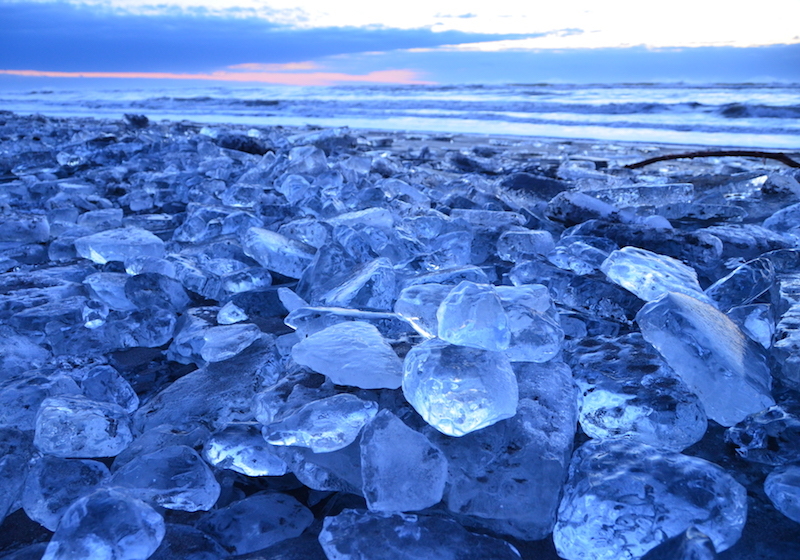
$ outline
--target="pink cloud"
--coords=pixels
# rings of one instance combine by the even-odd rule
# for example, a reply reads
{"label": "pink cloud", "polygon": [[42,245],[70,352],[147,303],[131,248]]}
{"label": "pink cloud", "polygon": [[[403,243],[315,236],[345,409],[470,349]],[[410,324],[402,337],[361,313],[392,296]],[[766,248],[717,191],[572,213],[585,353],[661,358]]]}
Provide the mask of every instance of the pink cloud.
{"label": "pink cloud", "polygon": [[[406,69],[375,71],[364,74],[352,74],[332,72],[287,72],[263,71],[262,65],[246,64],[237,66],[255,71],[231,71],[227,70],[207,73],[127,72],[69,72],[26,70],[0,70],[0,74],[34,77],[77,78],[122,78],[225,81],[232,82],[255,82],[282,85],[315,86],[333,85],[343,83],[433,84],[434,82],[420,80],[418,72]],[[295,65],[313,63],[290,63]],[[282,65],[284,70],[289,70],[286,65]],[[295,66],[292,70],[301,69]]]}
{"label": "pink cloud", "polygon": [[277,63],[244,63],[227,67],[232,70],[242,70],[260,72],[279,72],[296,71],[315,70],[320,69],[320,66],[310,60],[305,62]]}

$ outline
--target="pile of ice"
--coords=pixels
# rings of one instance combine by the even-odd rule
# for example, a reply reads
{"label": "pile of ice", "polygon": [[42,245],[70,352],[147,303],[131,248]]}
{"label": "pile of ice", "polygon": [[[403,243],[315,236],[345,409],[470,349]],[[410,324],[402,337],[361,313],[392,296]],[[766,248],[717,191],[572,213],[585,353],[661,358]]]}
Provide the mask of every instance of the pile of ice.
{"label": "pile of ice", "polygon": [[181,559],[256,558],[355,560],[445,558],[554,558],[552,550],[565,560],[708,559],[736,545],[748,523],[748,502],[771,520],[773,549],[800,527],[800,186],[790,172],[775,168],[756,172],[717,165],[718,174],[625,171],[615,163],[568,156],[534,158],[499,144],[466,151],[386,150],[389,141],[358,138],[346,130],[243,130],[176,123],[74,121],[1,114],[0,119],[0,315],[0,532],[10,536],[26,517],[44,527],[32,537],[6,537],[3,559]]}

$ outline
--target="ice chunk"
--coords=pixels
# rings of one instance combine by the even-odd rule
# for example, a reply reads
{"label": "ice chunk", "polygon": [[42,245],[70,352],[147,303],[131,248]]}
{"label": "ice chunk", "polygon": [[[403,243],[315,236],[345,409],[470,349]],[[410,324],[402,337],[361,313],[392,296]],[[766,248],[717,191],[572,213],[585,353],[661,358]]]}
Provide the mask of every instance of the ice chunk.
{"label": "ice chunk", "polygon": [[68,373],[80,384],[83,395],[92,400],[117,404],[127,412],[133,412],[139,407],[139,399],[129,382],[112,367],[108,365],[100,365],[90,368],[74,370]]}
{"label": "ice chunk", "polygon": [[507,315],[511,339],[509,346],[505,353],[511,362],[546,362],[555,356],[560,350],[564,336],[558,313],[551,299],[547,288],[542,285],[531,284],[515,286],[497,286],[495,290]]}
{"label": "ice chunk", "polygon": [[203,454],[206,460],[219,469],[229,469],[242,474],[253,477],[266,476],[281,476],[287,472],[287,466],[284,460],[274,454],[273,447],[267,444],[262,436],[260,428],[256,425],[232,425],[214,434],[205,444]]}
{"label": "ice chunk", "polygon": [[225,547],[234,550],[237,555],[250,553],[267,547],[275,543],[300,535],[313,521],[313,513],[289,495],[262,492],[237,501],[226,507],[218,509],[208,514],[200,521],[199,526]]}
{"label": "ice chunk", "polygon": [[700,440],[707,429],[706,414],[698,397],[680,380],[657,352],[637,332],[617,338],[602,337],[585,339],[576,345],[570,360],[576,382],[582,393],[580,408],[580,421],[583,431],[592,438],[604,438],[625,435],[634,440],[679,452]]}
{"label": "ice chunk", "polygon": [[415,334],[411,324],[395,313],[366,311],[351,309],[331,307],[301,307],[294,310],[285,318],[284,323],[297,331],[297,335],[303,338],[337,324],[350,321],[359,321],[373,325],[389,343],[407,339]]}
{"label": "ice chunk", "polygon": [[577,274],[582,275],[592,274],[600,269],[602,264],[612,251],[619,249],[618,245],[612,241],[601,237],[566,235],[561,237],[547,256],[548,261],[562,269],[572,271]]}
{"label": "ice chunk", "polygon": [[386,258],[379,258],[363,265],[341,284],[333,288],[321,297],[322,303],[329,306],[360,309],[391,310],[395,295],[395,274],[391,262]]}
{"label": "ice chunk", "polygon": [[378,412],[378,403],[362,400],[352,394],[338,394],[331,397],[310,402],[291,415],[278,422],[270,424],[264,427],[263,435],[267,442],[274,445],[307,447],[316,453],[324,453],[341,449],[351,444],[358,436],[362,428],[372,420]]}
{"label": "ice chunk", "polygon": [[128,414],[117,404],[93,401],[84,397],[49,397],[43,401],[37,414],[34,442],[37,448],[44,453],[62,457],[84,458],[105,457],[114,457],[133,441]]}
{"label": "ice chunk", "polygon": [[155,428],[148,430],[141,434],[122,452],[116,456],[111,467],[112,472],[118,470],[136,457],[160,450],[166,447],[180,445],[199,449],[211,436],[209,430],[204,427],[197,427],[189,425],[176,424],[172,425],[163,424]]}
{"label": "ice chunk", "polygon": [[244,310],[232,302],[228,302],[222,307],[220,309],[217,315],[217,322],[221,325],[229,325],[238,323],[247,320],[248,317]]}
{"label": "ice chunk", "polygon": [[765,492],[775,507],[786,516],[796,522],[800,524],[800,465],[787,465],[776,469],[768,475],[764,483],[764,488]]}
{"label": "ice chunk", "polygon": [[583,192],[609,204],[613,204],[620,208],[647,206],[653,206],[691,202],[694,196],[694,185],[690,183],[675,183],[673,184],[647,184],[614,186],[610,188],[588,190]]}
{"label": "ice chunk", "polygon": [[441,450],[430,442],[426,436],[410,428],[387,409],[379,413],[365,429],[361,441],[361,459],[364,496],[371,511],[394,512],[420,510],[434,505],[442,499],[447,476],[447,461]]}
{"label": "ice chunk", "polygon": [[125,294],[128,300],[140,309],[160,308],[175,312],[181,312],[190,304],[190,300],[182,286],[178,281],[165,275],[153,272],[145,272],[127,278],[125,286]]}
{"label": "ice chunk", "polygon": [[511,230],[503,233],[499,238],[497,244],[497,253],[500,259],[514,263],[534,258],[539,255],[547,255],[555,246],[551,232],[540,230],[525,230],[519,231]]}
{"label": "ice chunk", "polygon": [[3,219],[0,223],[0,243],[40,243],[47,242],[50,237],[50,225],[46,216],[26,213],[14,214],[9,215],[4,213]]}
{"label": "ice chunk", "polygon": [[726,441],[733,443],[736,447],[736,452],[742,457],[749,461],[776,466],[796,462],[800,459],[800,408],[797,404],[783,403],[751,415],[735,426],[728,429],[725,435]]}
{"label": "ice chunk", "polygon": [[704,294],[698,282],[696,272],[690,267],[673,258],[634,247],[625,247],[611,253],[601,266],[601,269],[611,281],[627,289],[645,301],[654,301],[668,292],[681,292],[712,305],[713,301]]}
{"label": "ice chunk", "polygon": [[104,231],[75,239],[75,246],[79,256],[89,259],[99,264],[104,264],[110,261],[118,261],[122,262],[134,257],[149,257],[160,258],[165,254],[164,242],[154,234],[144,229],[130,227]]}
{"label": "ice chunk", "polygon": [[0,386],[0,426],[13,427],[25,431],[34,429],[37,410],[46,398],[65,395],[80,395],[80,389],[73,379],[63,375],[56,375],[47,377],[38,375],[30,376],[26,375],[8,382]]}
{"label": "ice chunk", "polygon": [[291,278],[300,278],[304,270],[311,264],[315,252],[314,248],[301,242],[291,239],[272,231],[261,228],[252,227],[243,235],[242,244],[246,254],[257,261],[265,268]]}
{"label": "ice chunk", "polygon": [[733,307],[725,313],[741,328],[744,333],[767,349],[772,346],[773,338],[776,332],[776,327],[772,305],[768,304],[754,304]]}
{"label": "ice chunk", "polygon": [[569,368],[562,362],[550,362],[546,364],[518,363],[513,366],[520,380],[520,398],[517,415],[459,438],[448,437],[432,430],[431,440],[443,450],[448,459],[449,473],[446,501],[449,509],[456,514],[469,515],[469,526],[478,526],[525,540],[542,540],[552,531],[572,449],[577,417],[576,395]]}
{"label": "ice chunk", "polygon": [[636,319],[646,340],[654,345],[690,389],[700,397],[708,417],[725,426],[732,426],[750,414],[760,411],[774,404],[771,394],[771,376],[763,348],[749,338],[726,316],[710,305],[684,294],[671,292],[658,300],[647,304],[638,313]]}
{"label": "ice chunk", "polygon": [[696,528],[692,526],[682,533],[668,539],[652,549],[642,557],[642,560],[715,560],[717,557],[713,542],[703,533]]}
{"label": "ice chunk", "polygon": [[214,362],[181,377],[143,404],[134,414],[136,429],[141,432],[158,427],[163,424],[174,425],[201,424],[215,430],[222,429],[233,421],[252,421],[250,406],[257,390],[262,387],[274,383],[280,357],[273,338],[263,334],[261,338],[235,357],[221,362]]}
{"label": "ice chunk", "polygon": [[208,328],[202,331],[202,346],[200,350],[201,357],[208,362],[220,362],[231,358],[241,353],[261,337],[261,330],[254,324],[234,324],[232,325],[222,325]]}
{"label": "ice chunk", "polygon": [[501,353],[451,345],[441,340],[433,339],[414,346],[405,357],[402,385],[405,398],[430,425],[446,435],[460,436],[493,424],[516,413],[518,398],[518,387],[516,377],[507,358]]}
{"label": "ice chunk", "polygon": [[159,546],[165,534],[165,525],[162,517],[152,508],[143,502],[112,489],[100,489],[76,501],[66,510],[56,531],[48,545],[42,560],[73,560],[77,558],[93,559],[142,560],[150,557]]}
{"label": "ice chunk", "polygon": [[229,557],[228,553],[219,543],[203,532],[191,526],[174,523],[167,523],[165,535],[159,547],[148,560],[216,560]]}
{"label": "ice chunk", "polygon": [[502,540],[469,532],[453,520],[440,517],[428,517],[406,514],[395,514],[346,510],[336,516],[325,518],[319,540],[329,560],[382,560],[459,559],[476,558],[498,560],[517,560],[521,557],[515,548]]}
{"label": "ice chunk", "polygon": [[376,327],[361,321],[351,321],[337,324],[311,335],[297,344],[292,349],[292,356],[295,361],[329,377],[335,384],[356,386],[364,389],[385,388],[395,389],[400,386],[402,375],[402,362],[383,338]]}
{"label": "ice chunk", "polygon": [[745,489],[720,467],[702,459],[665,451],[622,438],[591,440],[576,451],[573,457],[553,536],[558,555],[567,560],[637,559],[666,539],[677,536],[693,525],[710,537],[719,552],[731,547],[741,536],[747,513],[747,497]]}
{"label": "ice chunk", "polygon": [[23,491],[21,501],[24,509],[29,518],[39,523],[51,531],[55,531],[64,512],[76,500],[91,493],[106,482],[110,475],[108,468],[101,462],[89,460],[59,458],[45,455],[36,459],[32,464]]}
{"label": "ice chunk", "polygon": [[362,493],[360,446],[357,441],[340,450],[324,453],[315,453],[307,448],[274,446],[274,452],[287,462],[291,471],[301,483],[314,490],[340,492],[358,495]]}
{"label": "ice chunk", "polygon": [[729,274],[718,280],[705,290],[705,294],[716,302],[717,307],[725,312],[736,306],[746,305],[751,303],[763,294],[775,286],[775,275],[771,261],[767,258],[757,258],[738,267]]}
{"label": "ice chunk", "polygon": [[7,515],[12,512],[25,482],[28,471],[28,465],[34,452],[30,432],[25,432],[9,427],[0,427],[0,525]]}
{"label": "ice chunk", "polygon": [[453,344],[491,351],[500,351],[508,348],[511,341],[511,333],[508,323],[508,318],[493,286],[463,281],[450,291],[437,309],[438,337]]}
{"label": "ice chunk", "polygon": [[394,306],[395,312],[409,321],[416,331],[427,338],[433,338],[437,336],[438,330],[437,310],[442,302],[453,287],[448,285],[432,283],[430,284],[420,284],[412,285],[402,290],[397,299]]}
{"label": "ice chunk", "polygon": [[166,447],[154,452],[138,456],[117,470],[110,481],[111,485],[126,489],[127,493],[145,501],[153,503],[168,509],[194,512],[201,510],[206,511],[212,508],[220,495],[220,487],[210,469],[196,452],[192,448],[180,445]]}

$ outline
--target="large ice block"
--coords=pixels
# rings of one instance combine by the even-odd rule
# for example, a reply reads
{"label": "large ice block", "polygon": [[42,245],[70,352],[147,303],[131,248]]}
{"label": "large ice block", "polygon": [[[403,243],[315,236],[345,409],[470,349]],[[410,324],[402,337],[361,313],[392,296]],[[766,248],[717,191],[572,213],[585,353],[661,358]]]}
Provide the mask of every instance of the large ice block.
{"label": "large ice block", "polygon": [[699,458],[661,450],[623,438],[591,440],[576,451],[573,457],[553,536],[558,555],[567,560],[635,560],[662,542],[694,526],[710,537],[717,551],[727,550],[739,539],[747,516],[747,496],[745,488],[719,466]]}
{"label": "large ice block", "polygon": [[499,539],[469,532],[453,520],[440,517],[426,517],[408,514],[394,514],[346,510],[336,516],[325,518],[319,540],[329,560],[470,560],[475,559],[518,560],[521,556],[513,546]]}
{"label": "large ice block", "polygon": [[447,477],[447,461],[441,450],[429,441],[425,435],[410,428],[387,409],[379,413],[365,429],[360,443],[363,486],[363,491],[368,507],[372,511],[397,512],[421,510],[434,505],[442,499]]}
{"label": "large ice block", "polygon": [[356,386],[364,389],[385,388],[394,389],[400,387],[402,374],[402,362],[383,338],[377,328],[370,324],[360,321],[351,321],[333,325],[306,338],[292,348],[292,356],[295,361],[329,377],[335,384]]}
{"label": "large ice block", "polygon": [[357,438],[363,427],[369,423],[379,411],[377,403],[362,400],[351,394],[338,394],[330,397],[310,402],[291,415],[278,422],[267,425],[264,429],[264,439],[273,445],[308,447],[316,453],[324,453],[341,449],[351,444]]}
{"label": "large ice block", "polygon": [[300,278],[304,270],[310,265],[315,253],[314,248],[301,242],[291,239],[272,231],[261,228],[252,227],[243,235],[242,244],[246,254],[257,261],[265,268],[291,278]]}
{"label": "large ice block", "polygon": [[645,301],[653,301],[670,291],[684,293],[711,304],[713,301],[704,294],[698,282],[695,270],[674,258],[635,247],[625,247],[611,253],[602,264],[601,269],[611,281],[627,289]]}
{"label": "large ice block", "polygon": [[164,242],[154,234],[144,229],[132,227],[108,230],[75,239],[75,247],[79,256],[89,259],[99,264],[104,264],[110,261],[119,261],[123,262],[129,259],[137,257],[149,257],[160,258],[165,254]]}
{"label": "large ice block", "polygon": [[405,358],[402,385],[405,398],[428,423],[443,433],[452,436],[460,436],[493,424],[516,413],[518,401],[518,387],[516,377],[508,359],[501,353],[453,345],[437,339],[431,339],[416,346],[409,351]]}
{"label": "large ice block", "polygon": [[511,333],[508,323],[508,318],[493,286],[463,281],[450,291],[437,309],[438,337],[453,344],[492,351],[507,350],[511,341]]}
{"label": "large ice block", "polygon": [[151,556],[161,543],[165,533],[165,525],[162,516],[145,503],[114,489],[100,489],[95,492],[76,501],[66,510],[56,531],[47,547],[43,560],[73,560],[79,558],[92,559],[143,560]]}
{"label": "large ice block", "polygon": [[764,349],[746,335],[726,316],[710,305],[685,294],[670,292],[658,300],[646,304],[635,317],[646,340],[655,346],[690,389],[700,397],[708,417],[725,426],[731,426],[750,415],[775,404],[771,394],[771,376]]}

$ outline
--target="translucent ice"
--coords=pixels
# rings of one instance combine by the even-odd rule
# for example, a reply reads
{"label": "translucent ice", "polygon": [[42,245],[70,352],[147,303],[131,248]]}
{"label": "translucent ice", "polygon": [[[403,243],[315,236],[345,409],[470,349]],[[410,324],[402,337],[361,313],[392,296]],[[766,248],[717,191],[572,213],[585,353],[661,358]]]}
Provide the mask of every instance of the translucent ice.
{"label": "translucent ice", "polygon": [[503,260],[516,263],[525,260],[530,260],[538,255],[547,255],[554,247],[554,243],[552,235],[548,231],[536,230],[523,230],[519,231],[511,230],[503,233],[499,238],[497,244],[497,252],[499,257]]}
{"label": "translucent ice", "polygon": [[771,261],[766,258],[757,258],[738,267],[729,274],[718,280],[705,290],[705,294],[716,302],[717,307],[723,311],[727,311],[736,306],[746,305],[751,303],[762,294],[775,286],[775,275]]}
{"label": "translucent ice", "polygon": [[378,411],[377,403],[362,400],[354,395],[343,393],[319,400],[312,401],[281,421],[267,425],[264,429],[264,438],[271,444],[307,447],[316,453],[325,453],[346,447],[356,439],[364,426],[374,418]]}
{"label": "translucent ice", "polygon": [[79,238],[74,243],[79,256],[89,259],[99,264],[104,264],[110,261],[119,261],[123,262],[130,258],[139,256],[160,258],[165,254],[164,243],[159,237],[148,231],[138,228],[123,228],[119,229],[108,230]]}
{"label": "translucent ice", "polygon": [[289,495],[262,492],[255,494],[209,513],[200,521],[199,526],[224,546],[234,550],[236,554],[245,554],[265,548],[275,543],[300,535],[313,521],[313,513]]}
{"label": "translucent ice", "polygon": [[220,495],[220,487],[211,470],[197,453],[190,446],[174,445],[136,457],[117,470],[110,481],[111,485],[125,489],[129,494],[145,501],[153,503],[168,509],[187,511],[206,511],[212,508]]}
{"label": "translucent ice", "polygon": [[713,542],[702,532],[692,526],[682,533],[668,539],[649,551],[641,560],[715,560],[717,557]]}
{"label": "translucent ice", "polygon": [[126,411],[116,404],[95,401],[82,397],[50,397],[43,401],[37,414],[34,442],[38,449],[45,453],[61,457],[87,458],[100,457],[113,457],[123,450],[133,439],[130,427],[130,420]]}
{"label": "translucent ice", "polygon": [[564,336],[558,313],[550,297],[548,289],[544,285],[529,284],[516,286],[497,286],[495,290],[507,315],[511,338],[509,346],[505,353],[511,362],[546,362],[555,356],[560,350]]}
{"label": "translucent ice", "polygon": [[64,513],[57,529],[47,547],[43,560],[105,559],[122,560],[146,560],[158,548],[165,534],[165,525],[162,517],[152,508],[143,502],[112,489],[101,489],[74,502]]}
{"label": "translucent ice", "polygon": [[361,321],[351,321],[337,324],[311,335],[297,344],[292,349],[292,356],[295,361],[329,377],[333,382],[342,385],[350,385],[366,389],[379,388],[397,388],[401,385],[402,363],[375,326]]}
{"label": "translucent ice", "polygon": [[696,272],[690,267],[673,258],[635,247],[625,247],[611,253],[603,263],[601,269],[611,281],[627,289],[645,301],[653,301],[670,291],[687,294],[711,304],[712,300],[705,296],[698,282]]}
{"label": "translucent ice", "polygon": [[730,548],[740,537],[747,515],[747,497],[745,489],[720,467],[702,459],[660,450],[622,438],[591,440],[576,451],[573,457],[553,536],[558,555],[567,560],[600,560],[637,559],[662,542],[694,526],[710,537],[719,552]]}
{"label": "translucent ice", "polygon": [[426,436],[410,428],[388,410],[384,410],[365,428],[361,441],[361,459],[364,496],[371,511],[395,512],[419,510],[435,505],[442,499],[447,477],[447,461],[441,450],[430,442]]}
{"label": "translucent ice", "polygon": [[507,358],[503,354],[448,344],[442,340],[433,339],[414,346],[405,357],[402,385],[405,398],[430,425],[447,435],[460,436],[493,424],[516,413],[518,398],[518,387],[516,377]]}
{"label": "translucent ice", "polygon": [[438,336],[443,340],[457,345],[492,351],[507,350],[511,341],[511,333],[508,323],[508,319],[501,302],[493,286],[463,281],[450,291],[437,309]]}
{"label": "translucent ice", "polygon": [[394,311],[410,322],[416,331],[428,338],[437,337],[438,330],[437,310],[444,299],[453,287],[449,285],[431,283],[429,284],[416,284],[403,289],[398,296],[394,306]]}
{"label": "translucent ice", "polygon": [[447,437],[432,430],[431,440],[443,450],[448,459],[449,473],[446,501],[449,509],[456,514],[468,515],[470,527],[475,525],[525,540],[543,539],[552,531],[572,449],[577,415],[576,396],[569,368],[563,363],[550,361],[546,364],[518,363],[514,367],[520,381],[520,399],[516,416],[458,438]]}
{"label": "translucent ice", "polygon": [[203,343],[199,353],[203,359],[209,362],[220,362],[236,356],[260,338],[261,332],[257,326],[252,324],[234,324],[211,327],[202,332]]}
{"label": "translucent ice", "polygon": [[502,540],[469,532],[453,520],[440,517],[425,517],[407,514],[395,514],[346,510],[336,516],[325,518],[319,540],[329,560],[418,560],[422,559],[441,560],[449,559],[458,560],[488,559],[497,560],[517,560],[521,557],[515,548]]}
{"label": "translucent ice", "polygon": [[386,258],[379,258],[365,264],[360,267],[341,284],[335,287],[322,296],[322,303],[328,306],[360,309],[391,310],[395,295],[395,274],[391,262]]}
{"label": "translucent ice", "polygon": [[707,428],[706,414],[698,397],[680,380],[657,352],[637,332],[616,338],[604,337],[586,338],[576,345],[570,359],[576,383],[581,390],[580,421],[583,431],[592,438],[603,438],[626,435],[634,440],[679,452],[701,439]]}
{"label": "translucent ice", "polygon": [[205,443],[203,454],[206,460],[218,469],[229,469],[242,474],[253,477],[264,476],[281,476],[287,472],[287,466],[284,460],[273,453],[274,448],[265,442],[258,425],[248,425],[234,424],[215,434]]}
{"label": "translucent ice", "polygon": [[0,524],[5,519],[6,515],[12,512],[25,482],[28,469],[28,464],[34,452],[29,431],[25,432],[9,427],[0,427]]}
{"label": "translucent ice", "polygon": [[301,242],[291,239],[272,231],[255,227],[249,229],[242,238],[242,245],[246,253],[257,261],[265,268],[291,278],[300,278],[304,270],[310,265],[315,253],[314,248]]}
{"label": "translucent ice", "polygon": [[729,318],[710,305],[684,294],[671,292],[658,300],[648,303],[638,313],[636,319],[646,340],[655,346],[690,389],[700,397],[708,417],[725,426],[731,426],[751,414],[762,410],[774,404],[771,394],[771,376],[763,348],[744,334]]}
{"label": "translucent ice", "polygon": [[726,430],[725,439],[735,445],[737,454],[749,461],[776,466],[796,462],[800,459],[800,408],[796,404],[792,406],[788,403],[784,403],[773,406],[749,416],[740,423]]}
{"label": "translucent ice", "polygon": [[786,516],[796,522],[800,524],[800,465],[787,465],[776,469],[768,475],[764,483],[764,489],[770,500],[777,509]]}
{"label": "translucent ice", "polygon": [[23,508],[29,517],[51,531],[55,531],[64,512],[74,501],[93,492],[110,477],[109,469],[99,461],[60,458],[46,455],[36,459],[32,464],[24,488],[21,500]]}

